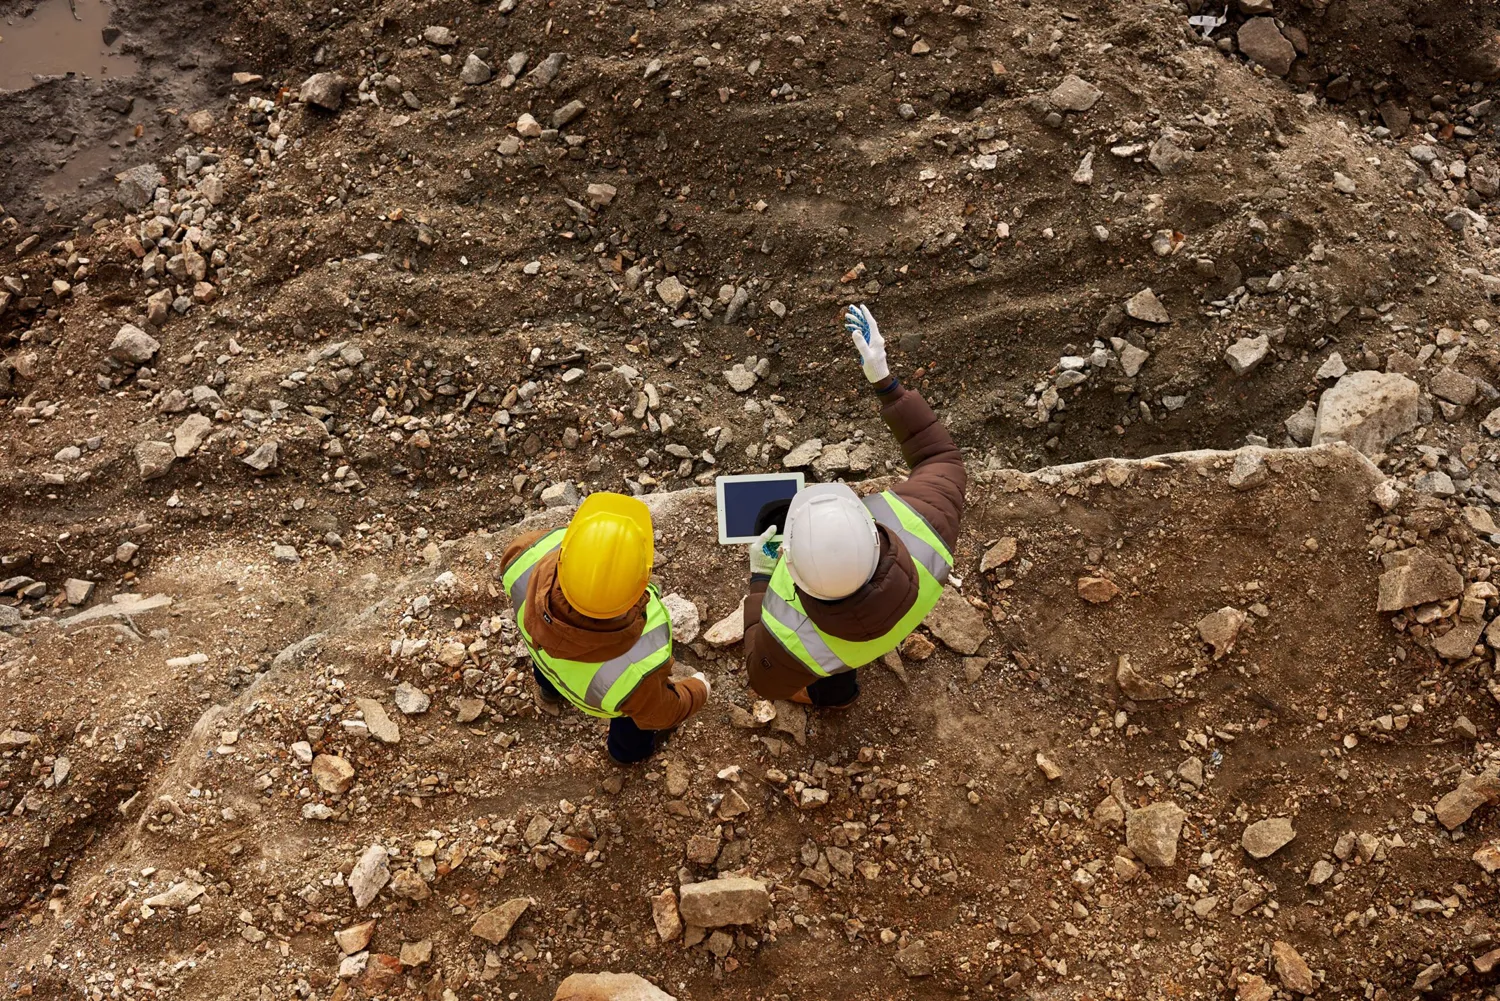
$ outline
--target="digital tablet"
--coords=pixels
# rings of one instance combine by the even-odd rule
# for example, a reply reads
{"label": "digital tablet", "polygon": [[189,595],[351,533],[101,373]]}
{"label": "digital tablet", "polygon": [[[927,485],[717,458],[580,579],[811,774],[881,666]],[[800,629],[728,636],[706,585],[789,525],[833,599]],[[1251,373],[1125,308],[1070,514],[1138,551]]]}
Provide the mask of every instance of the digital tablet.
{"label": "digital tablet", "polygon": [[719,540],[722,545],[754,542],[769,525],[774,524],[784,529],[784,516],[791,499],[804,485],[804,475],[800,473],[774,473],[719,476],[716,480]]}

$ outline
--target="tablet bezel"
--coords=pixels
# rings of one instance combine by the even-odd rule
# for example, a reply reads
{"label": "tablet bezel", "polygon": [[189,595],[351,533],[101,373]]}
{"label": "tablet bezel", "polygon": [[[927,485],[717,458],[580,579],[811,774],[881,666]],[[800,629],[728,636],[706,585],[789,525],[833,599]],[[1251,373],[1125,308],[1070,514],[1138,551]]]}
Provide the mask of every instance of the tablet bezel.
{"label": "tablet bezel", "polygon": [[725,484],[731,482],[795,481],[799,492],[805,487],[805,474],[801,472],[784,472],[780,473],[746,474],[734,474],[719,476],[715,478],[716,500],[716,513],[718,524],[719,543],[723,545],[746,544],[754,541],[758,536],[738,537],[728,537],[727,514],[725,503]]}

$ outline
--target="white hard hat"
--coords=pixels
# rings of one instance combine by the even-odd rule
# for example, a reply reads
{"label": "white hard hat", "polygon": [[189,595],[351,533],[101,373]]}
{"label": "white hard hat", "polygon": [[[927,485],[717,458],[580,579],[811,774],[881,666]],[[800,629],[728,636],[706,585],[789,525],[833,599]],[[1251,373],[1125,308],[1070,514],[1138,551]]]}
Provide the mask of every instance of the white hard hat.
{"label": "white hard hat", "polygon": [[869,511],[850,487],[839,483],[813,485],[799,491],[790,502],[783,539],[783,555],[794,583],[804,592],[820,600],[835,601],[851,595],[872,578],[879,560],[879,544],[875,521]]}

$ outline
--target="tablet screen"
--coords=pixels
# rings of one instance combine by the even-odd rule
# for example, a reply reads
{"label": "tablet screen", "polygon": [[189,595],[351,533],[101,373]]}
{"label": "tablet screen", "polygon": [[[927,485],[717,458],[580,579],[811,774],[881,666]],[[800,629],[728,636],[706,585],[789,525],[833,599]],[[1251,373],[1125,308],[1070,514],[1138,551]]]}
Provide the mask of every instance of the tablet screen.
{"label": "tablet screen", "polygon": [[783,527],[784,515],[790,500],[802,485],[802,476],[798,474],[782,475],[778,475],[720,478],[720,520],[721,542],[739,542],[755,540],[768,525],[774,524]]}

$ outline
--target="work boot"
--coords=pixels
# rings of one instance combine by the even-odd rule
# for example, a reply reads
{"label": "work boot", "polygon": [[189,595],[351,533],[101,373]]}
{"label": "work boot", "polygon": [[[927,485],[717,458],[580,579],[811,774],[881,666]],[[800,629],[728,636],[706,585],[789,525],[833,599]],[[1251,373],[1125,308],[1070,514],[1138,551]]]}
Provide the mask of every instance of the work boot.
{"label": "work boot", "polygon": [[535,704],[540,711],[552,717],[557,717],[561,716],[563,699],[560,695],[550,693],[538,686],[535,690],[534,695]]}
{"label": "work boot", "polygon": [[838,705],[818,705],[813,703],[805,687],[792,695],[788,701],[800,705],[807,706],[820,711],[838,711],[850,708],[858,699],[858,693],[846,702]]}

